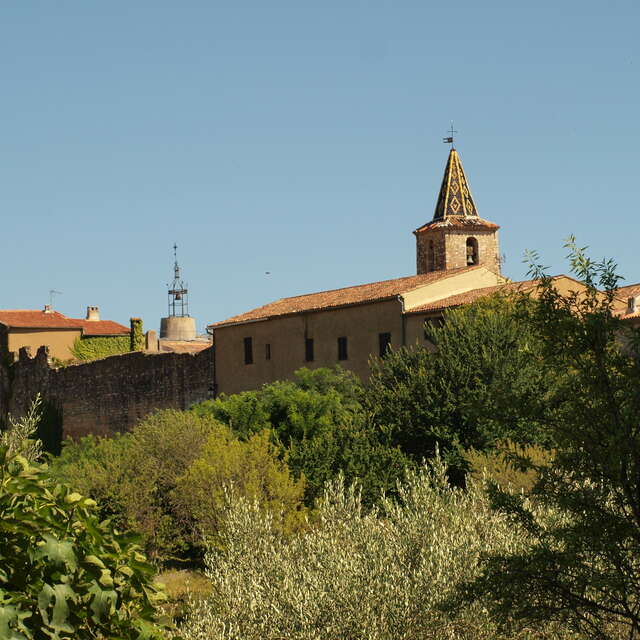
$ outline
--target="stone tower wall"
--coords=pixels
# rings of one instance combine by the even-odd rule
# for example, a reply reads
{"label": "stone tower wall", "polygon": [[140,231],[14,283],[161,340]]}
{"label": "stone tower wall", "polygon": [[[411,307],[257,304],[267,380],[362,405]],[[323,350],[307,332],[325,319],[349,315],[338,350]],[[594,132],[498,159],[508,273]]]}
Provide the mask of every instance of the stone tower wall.
{"label": "stone tower wall", "polygon": [[[467,267],[466,243],[468,238],[475,238],[478,244],[479,264],[499,273],[500,267],[498,232],[493,230],[481,231],[476,230],[436,229],[420,232],[416,237],[416,251],[417,273],[421,274],[436,270],[455,269]],[[432,267],[430,253],[430,241],[434,242],[435,263]]]}
{"label": "stone tower wall", "polygon": [[467,267],[467,253],[466,244],[468,238],[475,238],[478,244],[479,262],[478,264],[498,273],[500,272],[499,249],[497,231],[471,232],[464,230],[455,230],[447,233],[445,238],[446,248],[446,269],[455,269]]}

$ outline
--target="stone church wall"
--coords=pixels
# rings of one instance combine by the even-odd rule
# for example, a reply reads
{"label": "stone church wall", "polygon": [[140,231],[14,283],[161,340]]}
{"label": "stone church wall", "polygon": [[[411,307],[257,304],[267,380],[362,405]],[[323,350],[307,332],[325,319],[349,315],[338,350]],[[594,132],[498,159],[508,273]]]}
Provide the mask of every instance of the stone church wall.
{"label": "stone church wall", "polygon": [[28,349],[21,349],[18,360],[8,368],[0,367],[0,418],[4,421],[9,411],[15,418],[25,413],[36,393],[40,393],[48,410],[57,416],[62,437],[78,438],[90,434],[107,435],[128,430],[138,421],[152,411],[165,408],[186,409],[194,403],[212,397],[213,385],[213,351],[211,347],[196,354],[134,352],[61,368],[53,368],[49,365],[47,348],[41,346],[35,357],[30,357]]}

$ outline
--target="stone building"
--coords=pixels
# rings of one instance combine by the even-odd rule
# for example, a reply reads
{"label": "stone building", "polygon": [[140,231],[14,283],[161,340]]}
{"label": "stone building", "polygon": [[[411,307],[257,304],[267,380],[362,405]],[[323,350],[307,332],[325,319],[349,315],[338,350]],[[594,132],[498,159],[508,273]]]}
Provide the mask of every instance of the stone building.
{"label": "stone building", "polygon": [[452,148],[447,161],[433,219],[415,230],[417,275],[282,299],[209,326],[214,343],[216,393],[232,393],[254,388],[271,381],[288,378],[300,367],[344,366],[364,379],[368,376],[370,356],[383,354],[386,348],[425,343],[424,323],[440,319],[444,309],[476,295],[484,295],[507,282],[500,274],[500,258],[497,225],[479,217],[458,153]]}
{"label": "stone building", "polygon": [[45,305],[44,310],[0,310],[0,357],[13,359],[21,347],[28,347],[34,354],[40,346],[47,346],[50,356],[64,361],[73,357],[71,350],[76,339],[99,337],[110,337],[129,336],[130,329],[116,322],[100,319],[99,308],[95,306],[88,306],[85,319],[69,318]]}

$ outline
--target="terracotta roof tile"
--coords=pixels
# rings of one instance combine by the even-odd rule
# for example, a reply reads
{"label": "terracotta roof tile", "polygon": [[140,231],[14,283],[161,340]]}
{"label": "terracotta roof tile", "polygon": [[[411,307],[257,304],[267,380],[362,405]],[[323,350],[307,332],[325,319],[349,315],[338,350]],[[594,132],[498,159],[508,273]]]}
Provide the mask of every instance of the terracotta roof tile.
{"label": "terracotta roof tile", "polygon": [[112,321],[89,321],[81,319],[69,318],[56,311],[47,312],[36,310],[0,310],[0,323],[10,328],[49,329],[70,329],[83,330],[83,334],[88,336],[109,335],[122,335],[129,334],[129,329],[123,325]]}
{"label": "terracotta roof tile", "polygon": [[113,321],[105,320],[96,320],[72,319],[73,321],[79,323],[82,327],[84,336],[130,335],[130,328]]}
{"label": "terracotta roof tile", "polygon": [[44,311],[32,310],[0,310],[0,323],[13,328],[56,329],[80,329],[81,327],[76,320],[71,319],[55,311],[45,313]]}
{"label": "terracotta roof tile", "polygon": [[477,289],[443,298],[433,302],[413,308],[405,313],[408,315],[419,313],[442,311],[442,310],[467,304],[497,292],[527,291],[534,287],[539,281],[537,280],[530,280],[526,281],[514,282]]}
{"label": "terracotta roof tile", "polygon": [[479,265],[460,269],[434,272],[332,290],[292,297],[284,298],[242,314],[237,315],[209,326],[216,327],[260,320],[293,314],[367,303],[392,298],[426,284],[445,279],[454,275],[480,268]]}
{"label": "terracotta roof tile", "polygon": [[499,225],[475,216],[448,216],[443,219],[434,220],[420,227],[414,231],[414,235],[428,230],[444,228],[453,229],[461,229],[470,230],[477,229],[496,230],[500,228]]}

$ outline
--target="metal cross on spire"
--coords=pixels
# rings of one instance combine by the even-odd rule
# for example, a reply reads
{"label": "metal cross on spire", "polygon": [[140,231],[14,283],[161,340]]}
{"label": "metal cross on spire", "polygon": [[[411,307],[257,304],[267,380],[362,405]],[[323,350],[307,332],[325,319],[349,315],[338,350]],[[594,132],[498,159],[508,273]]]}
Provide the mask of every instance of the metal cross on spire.
{"label": "metal cross on spire", "polygon": [[443,138],[443,143],[451,144],[451,147],[453,150],[454,146],[454,134],[458,133],[458,131],[454,130],[453,121],[451,121],[451,129],[447,132],[451,135]]}

